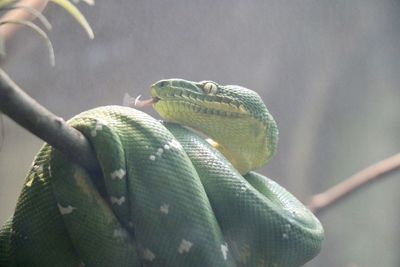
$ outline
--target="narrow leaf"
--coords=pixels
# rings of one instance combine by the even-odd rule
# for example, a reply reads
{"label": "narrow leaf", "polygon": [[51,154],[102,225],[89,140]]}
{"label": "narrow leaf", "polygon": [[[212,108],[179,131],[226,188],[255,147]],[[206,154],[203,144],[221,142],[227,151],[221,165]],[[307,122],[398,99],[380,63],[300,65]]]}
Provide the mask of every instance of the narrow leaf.
{"label": "narrow leaf", "polygon": [[12,6],[3,8],[3,10],[22,9],[24,9],[25,10],[36,18],[38,18],[43,25],[47,30],[51,30],[52,26],[51,25],[47,19],[42,13],[35,9],[29,6],[21,5],[17,5],[17,4]]}
{"label": "narrow leaf", "polygon": [[77,21],[84,29],[88,35],[90,39],[93,39],[94,38],[94,34],[92,29],[87,21],[83,15],[70,1],[66,0],[50,0],[53,2],[57,4],[63,8],[73,16]]}
{"label": "narrow leaf", "polygon": [[47,35],[43,30],[33,23],[29,21],[23,20],[3,20],[5,21],[0,21],[0,26],[10,23],[11,24],[17,24],[26,26],[33,30],[41,36],[45,41],[48,47],[50,60],[50,64],[53,66],[55,65],[55,61],[54,50],[52,44]]}
{"label": "narrow leaf", "polygon": [[6,55],[5,44],[4,38],[1,38],[0,36],[0,57],[4,57]]}
{"label": "narrow leaf", "polygon": [[1,9],[6,6],[11,4],[12,3],[16,1],[14,0],[0,0],[0,9]]}
{"label": "narrow leaf", "polygon": [[[95,3],[95,1],[93,0],[82,0],[82,2],[84,2],[89,5],[94,5]],[[73,1],[75,4],[80,2],[80,0],[73,0]]]}

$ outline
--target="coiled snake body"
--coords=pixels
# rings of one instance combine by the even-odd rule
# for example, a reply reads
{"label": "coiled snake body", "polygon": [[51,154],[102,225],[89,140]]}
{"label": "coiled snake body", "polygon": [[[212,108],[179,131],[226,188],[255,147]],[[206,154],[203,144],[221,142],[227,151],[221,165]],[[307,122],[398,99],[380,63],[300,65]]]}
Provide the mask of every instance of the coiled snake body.
{"label": "coiled snake body", "polygon": [[[37,156],[26,180],[13,217],[5,223],[0,231],[0,266],[202,266],[272,266],[301,266],[319,252],[324,232],[318,220],[293,196],[273,181],[252,171],[271,159],[277,144],[277,128],[274,120],[257,94],[240,86],[222,86],[210,81],[196,83],[178,79],[159,81],[151,87],[152,100],[141,102],[151,104],[167,122],[161,122],[140,111],[128,107],[110,106],[93,109],[75,117],[69,123],[83,133],[92,144],[101,168],[98,174],[89,174],[79,166],[66,160],[61,154],[45,144]],[[201,134],[180,125],[188,126],[201,132]],[[210,138],[205,141],[203,134]]]}

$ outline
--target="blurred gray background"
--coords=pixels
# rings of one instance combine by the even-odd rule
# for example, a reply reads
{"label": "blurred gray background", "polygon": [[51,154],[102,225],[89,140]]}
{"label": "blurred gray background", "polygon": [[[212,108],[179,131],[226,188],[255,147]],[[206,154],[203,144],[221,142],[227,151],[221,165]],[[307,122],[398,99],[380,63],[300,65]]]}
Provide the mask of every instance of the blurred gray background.
{"label": "blurred gray background", "polygon": [[[178,77],[190,80],[214,80],[222,84],[240,84],[258,92],[279,124],[280,132],[279,150],[274,159],[260,172],[276,180],[305,203],[313,194],[323,191],[364,167],[400,151],[400,2],[383,0],[293,1],[279,0],[241,1],[148,1],[97,1],[94,7],[79,5],[94,29],[96,37],[91,42],[73,19],[57,6],[50,4],[45,12],[54,28],[50,33],[56,52],[56,67],[50,67],[46,47],[43,41],[29,30],[22,30],[7,43],[8,55],[1,65],[21,87],[39,102],[55,113],[67,119],[80,112],[100,105],[121,104],[124,93],[147,98],[149,85],[160,79]],[[320,216],[326,231],[326,239],[321,254],[306,266],[312,267],[321,266],[335,267],[368,266],[392,267],[400,265],[400,220],[399,203],[400,171],[390,177],[354,195],[349,199],[328,210]],[[0,152],[0,224],[11,215],[28,168],[42,142],[5,117],[2,127],[5,133],[3,146]],[[152,110],[145,110],[151,114],[156,115]]]}

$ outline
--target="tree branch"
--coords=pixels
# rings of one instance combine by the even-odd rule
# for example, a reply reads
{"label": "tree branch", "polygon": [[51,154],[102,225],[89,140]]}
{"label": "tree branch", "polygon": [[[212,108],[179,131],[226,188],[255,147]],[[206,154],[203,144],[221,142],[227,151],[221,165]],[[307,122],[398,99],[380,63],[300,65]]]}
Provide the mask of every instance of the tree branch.
{"label": "tree branch", "polygon": [[316,214],[320,213],[335,204],[344,199],[352,193],[370,184],[377,181],[382,178],[387,176],[392,173],[396,170],[400,169],[400,153],[399,153],[392,156],[374,164],[362,170],[333,187],[323,192],[312,197],[308,205],[309,209]]}
{"label": "tree branch", "polygon": [[66,124],[62,118],[56,116],[38,103],[17,86],[4,71],[0,69],[0,110],[23,127],[49,144],[60,151],[70,160],[92,172],[99,169],[98,164],[93,152],[90,144],[82,133]]}

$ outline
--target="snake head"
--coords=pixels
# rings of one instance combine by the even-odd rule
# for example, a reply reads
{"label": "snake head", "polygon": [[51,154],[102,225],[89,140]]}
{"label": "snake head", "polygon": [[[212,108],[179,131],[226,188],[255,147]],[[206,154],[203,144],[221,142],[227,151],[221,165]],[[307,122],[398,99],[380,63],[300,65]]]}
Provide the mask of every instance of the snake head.
{"label": "snake head", "polygon": [[259,95],[255,92],[241,86],[233,85],[221,85],[212,81],[193,82],[181,79],[165,79],[157,82],[151,86],[151,103],[160,116],[167,121],[181,124],[195,129],[203,133],[219,144],[218,148],[237,168],[242,174],[262,165],[271,157],[276,148],[278,135],[276,124]]}
{"label": "snake head", "polygon": [[266,110],[265,106],[260,97],[255,92],[243,87],[232,85],[228,85],[224,86],[212,81],[208,81],[194,82],[181,79],[169,79],[159,81],[151,86],[151,95],[153,99],[153,106],[165,120],[175,120],[176,115],[183,116],[182,112],[187,114],[200,113],[206,116],[241,117],[258,117],[261,119],[262,115],[266,115],[264,111]]}

